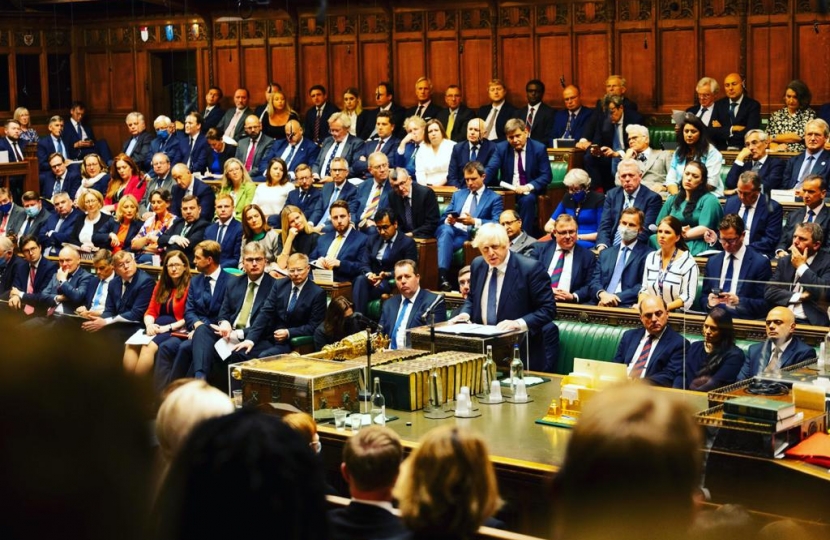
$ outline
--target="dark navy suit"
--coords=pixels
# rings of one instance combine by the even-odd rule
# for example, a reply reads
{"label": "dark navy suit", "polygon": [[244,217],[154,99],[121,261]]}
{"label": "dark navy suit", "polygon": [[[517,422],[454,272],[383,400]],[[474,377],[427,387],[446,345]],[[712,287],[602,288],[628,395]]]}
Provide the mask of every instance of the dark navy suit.
{"label": "dark navy suit", "polygon": [[217,105],[216,105],[204,116],[204,110],[200,111],[203,115],[203,119],[201,129],[201,133],[206,134],[209,129],[217,126],[222,119],[225,113],[226,112]]}
{"label": "dark navy suit", "polygon": [[344,508],[335,508],[328,511],[327,516],[329,527],[329,540],[363,540],[373,538],[397,538],[402,536],[408,531],[400,518],[388,510],[373,504],[365,504],[354,500]]}
{"label": "dark navy suit", "polygon": [[[368,169],[368,156],[376,151],[379,140],[376,136],[374,139],[368,140],[364,143],[360,151],[354,155],[354,162],[349,162],[350,168],[356,178],[371,179],[372,177]],[[391,135],[383,144],[380,151],[386,155],[390,164],[394,164],[396,159],[396,152],[401,140]]]}
{"label": "dark navy suit", "polygon": [[[743,149],[745,134],[751,130],[761,128],[761,107],[759,102],[744,94],[743,98],[736,112],[734,122],[730,113],[730,97],[723,97],[715,102],[708,129],[708,133],[714,145],[720,150],[724,150],[729,146]],[[743,130],[730,135],[730,130],[733,125],[745,126]],[[720,122],[720,127],[711,127],[715,121]]]}
{"label": "dark navy suit", "polygon": [[149,305],[156,281],[140,269],[138,269],[122,295],[123,280],[116,275],[109,283],[105,308],[101,316],[105,319],[119,316],[127,320],[124,322],[116,322],[108,325],[100,331],[119,345],[123,347],[123,342],[139,329],[143,327],[143,317]]}
{"label": "dark navy suit", "polygon": [[[369,201],[369,197],[374,189],[376,183],[374,179],[363,181],[357,188],[356,198],[358,202],[358,207],[356,212],[352,216],[352,220],[357,226],[361,220],[362,215],[366,209]],[[388,180],[383,183],[377,209],[380,210],[389,206],[389,197],[393,191]],[[364,232],[370,234],[376,234],[374,227],[370,227],[368,231],[363,229]],[[374,221],[374,214],[367,219]]]}
{"label": "dark navy suit", "polygon": [[[547,147],[551,142],[553,129],[554,117],[556,112],[554,109],[542,102],[538,107],[534,114],[533,120],[530,133],[531,138],[543,144]],[[529,105],[517,111],[517,117],[526,121],[528,116]]]}
{"label": "dark navy suit", "polygon": [[21,292],[21,301],[23,305],[30,305],[36,308],[33,315],[45,316],[47,306],[41,302],[40,293],[44,291],[50,283],[58,268],[57,264],[48,260],[42,256],[37,265],[33,282],[33,293],[26,292],[30,274],[30,265],[26,264],[19,266],[11,284]]}
{"label": "dark navy suit", "polygon": [[[596,258],[592,252],[588,249],[578,245],[574,245],[572,258],[571,283],[568,291],[578,297],[578,303],[584,303],[590,301],[590,284],[596,262]],[[532,257],[540,262],[546,271],[550,268],[557,246],[555,241],[548,242],[538,242],[534,245],[534,249]]]}
{"label": "dark navy suit", "polygon": [[327,100],[323,107],[320,123],[319,134],[319,140],[313,140],[315,133],[315,125],[317,114],[317,108],[313,105],[306,113],[304,127],[304,135],[312,139],[312,142],[319,144],[328,136],[329,128],[327,119],[338,111],[337,107]]}
{"label": "dark navy suit", "polygon": [[[340,143],[339,156],[345,159],[349,165],[350,169],[349,176],[357,176],[354,171],[353,167],[358,155],[365,142],[360,138],[348,135],[346,139]],[[311,164],[312,171],[314,175],[321,178],[325,176],[326,159],[330,149],[336,144],[333,138],[330,136],[323,141],[316,161]]]}
{"label": "dark navy suit", "polygon": [[[136,143],[131,154],[128,154],[140,168],[146,166],[146,164],[150,162],[152,155],[151,144],[155,137],[150,132],[143,132],[135,136],[136,140]],[[122,152],[126,153],[127,150],[133,137],[129,137],[122,145]]]}
{"label": "dark navy suit", "polygon": [[[430,100],[429,104],[422,112],[421,116],[425,121],[434,118],[438,118],[443,108],[438,105],[436,105],[434,100]],[[406,110],[404,119],[411,117],[416,115],[420,104],[407,108]]]}
{"label": "dark navy suit", "polygon": [[[49,164],[49,156],[55,153],[59,153],[51,134],[49,134],[39,139],[37,146],[37,155],[40,172],[51,172],[51,168]],[[75,159],[68,144],[65,135],[61,135],[60,139],[67,157],[67,159]],[[10,160],[14,156],[14,152],[10,149]],[[21,146],[21,153],[23,150]]]}
{"label": "dark navy suit", "polygon": [[66,118],[62,137],[67,146],[67,150],[68,154],[71,159],[81,159],[90,154],[97,153],[106,164],[112,161],[112,156],[106,141],[97,139],[92,129],[88,124],[82,123],[80,125],[85,133],[87,139],[94,142],[93,147],[83,147],[75,148],[74,145],[82,140],[77,129],[70,118]]}
{"label": "dark navy suit", "polygon": [[[441,222],[436,232],[439,271],[443,274],[447,273],[451,265],[453,252],[463,246],[464,242],[470,238],[470,226],[465,231],[452,225],[447,224],[446,220],[450,213],[461,214],[467,200],[471,193],[470,189],[461,189],[453,193],[452,198],[441,217]],[[497,223],[500,215],[503,210],[503,202],[501,196],[484,186],[480,191],[476,211],[471,213],[471,217],[481,220],[481,223]]]}
{"label": "dark navy suit", "polygon": [[190,242],[186,248],[181,247],[177,244],[171,244],[170,239],[174,236],[181,236],[187,222],[182,218],[176,218],[175,222],[158,238],[158,245],[160,249],[167,250],[178,250],[183,252],[193,267],[193,251],[198,243],[205,239],[205,233],[210,223],[206,220],[201,218],[194,222],[189,228],[185,237]]}
{"label": "dark navy suit", "polygon": [[[745,355],[745,361],[738,376],[738,381],[753,377],[758,374],[759,369],[765,369],[771,358],[772,348],[772,341],[768,340],[767,341],[751,345]],[[790,342],[780,357],[780,368],[784,368],[817,357],[815,349],[806,344],[797,337],[792,335]]]}
{"label": "dark navy suit", "polygon": [[[527,325],[529,337],[530,368],[536,370],[548,367],[539,365],[546,357],[544,349],[543,327],[556,318],[556,305],[550,285],[550,278],[545,269],[538,261],[509,252],[503,284],[497,306],[497,321],[523,319]],[[482,257],[476,257],[471,266],[471,288],[461,311],[469,315],[472,323],[483,323],[482,299],[490,267]]]}
{"label": "dark navy suit", "polygon": [[[202,181],[196,178],[192,179],[193,184],[192,193],[198,200],[202,215],[206,216],[210,216],[215,206],[215,193],[213,189]],[[171,187],[171,201],[170,212],[177,216],[181,216],[181,204],[187,190],[179,187],[177,183]]]}
{"label": "dark navy suit", "polygon": [[[420,152],[420,145],[410,141],[405,146],[403,155],[396,151],[395,158],[395,167],[405,168],[412,179],[414,183],[417,181],[415,165],[416,147]],[[390,162],[390,167],[393,165]]]}
{"label": "dark navy suit", "polygon": [[62,303],[63,313],[74,313],[75,309],[81,306],[85,305],[89,287],[97,283],[92,274],[80,267],[64,282],[60,284],[57,279],[57,274],[54,275],[45,289],[41,292],[34,295],[36,297],[35,304],[39,306],[45,306],[49,308],[57,306],[55,300],[55,296],[62,295],[66,298]]}
{"label": "dark navy suit", "polygon": [[[784,181],[784,174],[786,167],[785,160],[768,156],[759,169],[758,172],[763,188],[764,194],[770,194],[772,189],[784,189],[783,185]],[[744,172],[752,170],[753,162],[749,160],[741,165],[733,162],[726,178],[725,185],[725,189],[736,189],[740,175]]]}
{"label": "dark navy suit", "polygon": [[186,150],[183,156],[183,163],[187,164],[189,159],[189,169],[193,172],[205,172],[208,166],[208,161],[212,156],[212,148],[208,145],[206,137],[199,133],[191,150],[190,141],[190,136],[187,137],[185,142],[186,146]]}
{"label": "dark navy suit", "polygon": [[[328,209],[333,200],[335,186],[334,182],[327,182],[322,185],[320,199],[322,208],[320,222],[326,222],[323,232],[329,232],[332,228]],[[359,202],[357,198],[357,188],[351,182],[345,181],[339,188],[336,200],[343,200],[348,203],[350,214],[354,217],[359,209]]]}
{"label": "dark navy suit", "polygon": [[[496,136],[496,141],[505,141],[506,137],[505,130],[505,126],[508,120],[515,118],[525,119],[521,114],[519,110],[506,101],[502,101],[504,102],[499,106],[499,110],[494,123]],[[489,115],[494,105],[491,103],[486,105],[481,106],[478,111],[478,117],[487,121]],[[487,133],[483,133],[481,137],[486,137]]]}
{"label": "dark navy suit", "polygon": [[[764,297],[764,289],[772,274],[770,262],[768,258],[754,250],[751,246],[747,246],[739,275],[733,275],[733,280],[738,278],[736,294],[740,299],[739,305],[734,308],[723,305],[734,317],[746,319],[758,319],[763,318],[768,310],[768,306]],[[705,269],[703,283],[699,301],[701,310],[707,312],[711,309],[708,305],[708,296],[714,288],[720,288],[720,278],[727,253],[721,252],[708,259]]]}
{"label": "dark navy suit", "polygon": [[[675,378],[682,374],[685,351],[690,343],[681,335],[667,325],[662,335],[653,350],[647,366],[644,377],[656,386],[672,387]],[[624,332],[613,361],[627,365],[636,360],[633,356],[645,334],[645,328],[638,328]]]}
{"label": "dark navy suit", "polygon": [[[428,325],[432,318],[425,313],[427,309],[439,296],[423,288],[420,288],[406,320],[397,329],[398,334],[412,328]],[[383,332],[389,335],[392,341],[390,345],[393,348],[398,348],[393,334],[398,315],[403,299],[403,295],[397,294],[383,303],[380,322]],[[445,302],[443,298],[436,303],[434,322],[443,322],[447,320]],[[409,346],[409,338],[405,343]]]}
{"label": "dark navy suit", "polygon": [[435,191],[428,187],[413,182],[410,189],[412,228],[406,223],[405,214],[406,210],[404,198],[393,192],[388,195],[388,206],[397,214],[399,230],[405,233],[413,233],[414,238],[433,238],[440,223],[440,217],[439,208]]}
{"label": "dark navy suit", "polygon": [[[803,301],[802,306],[809,324],[823,326],[830,324],[827,313],[827,291],[830,286],[830,254],[824,251],[819,251],[810,266],[798,280],[805,291],[809,293],[809,297]],[[776,268],[771,280],[767,285],[764,296],[769,306],[788,306],[793,295],[793,287],[796,271],[791,262],[789,255],[778,259]]]}
{"label": "dark navy suit", "polygon": [[[240,255],[242,236],[243,232],[241,224],[231,217],[227,224],[227,229],[220,247],[222,248],[220,265],[223,267],[234,268],[238,267]],[[218,241],[219,227],[219,222],[215,222],[209,225],[205,233],[204,239]]]}
{"label": "dark navy suit", "polygon": [[[466,141],[466,134],[468,122],[476,117],[476,113],[471,109],[462,104],[458,107],[453,125],[453,129],[449,138],[454,142],[458,143]],[[442,108],[438,113],[436,118],[441,122],[445,129],[448,127],[448,124],[450,112],[450,108]]]}
{"label": "dark navy suit", "polygon": [[322,194],[320,189],[312,186],[306,191],[299,189],[294,189],[289,193],[285,204],[299,207],[303,212],[308,222],[312,223],[316,225],[320,222],[323,212]]}
{"label": "dark navy suit", "polygon": [[[804,222],[807,214],[807,207],[803,206],[789,212],[787,216],[786,225],[783,226],[779,242],[775,249],[776,251],[781,250],[788,252],[792,244],[793,237],[796,226]],[[822,231],[830,231],[830,207],[823,203],[821,210],[815,218],[815,222],[821,226]],[[830,250],[830,234],[825,234],[821,250],[826,251]]]}
{"label": "dark navy suit", "polygon": [[[386,247],[381,261],[376,257],[382,246],[387,242],[378,235],[374,236],[369,243],[369,255],[368,259],[371,273],[378,274],[382,272],[389,272],[393,277],[395,263],[404,259],[409,259],[417,262],[417,247],[414,240],[398,229],[391,247]],[[364,274],[359,274],[353,282],[352,294],[356,310],[365,313],[369,301],[379,299],[382,294],[390,294],[393,290],[393,286],[389,284],[389,279],[382,279],[377,286],[372,286]]]}
{"label": "dark navy suit", "polygon": [[652,251],[646,241],[638,240],[627,257],[620,282],[620,291],[616,293],[607,289],[610,285],[622,245],[614,246],[602,250],[595,265],[589,289],[590,303],[598,304],[600,292],[605,291],[611,294],[616,294],[620,300],[619,307],[629,307],[637,302],[639,291],[641,287],[646,257]]}
{"label": "dark navy suit", "polygon": [[[471,161],[472,155],[472,146],[469,141],[465,140],[453,146],[447,178],[448,184],[459,188],[466,187],[463,171],[464,167]],[[489,140],[483,139],[478,144],[479,147],[476,156],[476,160],[486,166],[496,150],[496,144]],[[496,178],[492,178],[488,176],[485,180],[489,185],[494,185]]]}
{"label": "dark navy suit", "polygon": [[185,156],[186,152],[185,148],[190,145],[183,146],[179,138],[175,135],[169,135],[167,139],[164,141],[157,137],[152,140],[148,159],[143,166],[148,170],[152,170],[152,156],[158,153],[163,153],[168,156],[171,166],[180,163],[186,163]]}
{"label": "dark navy suit", "polygon": [[[570,128],[570,138],[578,141],[583,138],[590,140],[593,134],[593,125],[594,110],[588,107],[582,106],[571,123]],[[570,110],[565,109],[555,112],[551,139],[564,138],[568,122]]]}
{"label": "dark navy suit", "polygon": [[[525,148],[525,156],[523,164],[527,180],[526,184],[532,185],[533,189],[529,194],[516,196],[517,210],[523,222],[522,229],[534,237],[538,222],[536,210],[537,197],[544,192],[553,179],[545,145],[528,138]],[[499,174],[502,181],[512,185],[515,165],[515,149],[505,140],[497,145],[497,149],[487,165],[486,174],[489,186],[496,182]]]}
{"label": "dark navy suit", "polygon": [[[300,164],[306,164],[310,166],[314,164],[318,157],[320,149],[309,137],[304,137],[297,145],[293,155],[286,154],[286,162],[290,173],[293,173]],[[268,164],[272,158],[278,157],[282,157],[286,149],[289,145],[287,139],[280,139],[274,141],[269,150],[260,163],[259,168],[263,173],[267,172]],[[290,155],[290,163],[287,159]]]}
{"label": "dark navy suit", "polygon": [[[74,201],[77,191],[81,185],[81,177],[78,168],[73,167],[66,170],[62,186],[60,191],[66,192]],[[57,180],[55,175],[52,171],[39,174],[40,195],[45,198],[51,200],[54,194],[54,188]]]}
{"label": "dark navy suit", "polygon": [[[754,215],[748,237],[750,245],[758,252],[772,258],[782,235],[783,209],[779,203],[767,198],[765,194],[761,194],[755,204]],[[724,206],[724,215],[734,214],[743,215],[743,204],[736,194],[728,198]]]}
{"label": "dark navy suit", "polygon": [[[399,105],[393,102],[390,106],[388,110],[392,115],[391,122],[394,126],[393,135],[399,139],[404,137],[406,133],[403,127],[403,123],[407,117],[405,109]],[[357,132],[357,136],[365,140],[371,138],[375,133],[376,122],[379,108],[364,110],[362,114],[366,116],[363,132]]]}
{"label": "dark navy suit", "polygon": [[[351,230],[343,242],[336,258],[340,261],[340,265],[334,269],[334,282],[352,282],[358,275],[369,273],[368,237],[359,231]],[[321,257],[326,257],[329,248],[337,235],[334,230],[320,237],[314,250],[309,257],[312,262]]]}
{"label": "dark navy suit", "polygon": [[[797,184],[802,167],[807,156],[806,151],[786,161],[783,179],[782,189],[793,189]],[[810,174],[819,174],[825,179],[825,187],[830,179],[830,152],[823,150],[815,156]]]}
{"label": "dark navy suit", "polygon": [[[608,247],[612,246],[622,212],[626,197],[622,187],[616,187],[607,192],[604,203],[600,226],[597,236],[596,245],[604,244]],[[644,212],[644,218],[639,239],[644,242],[648,241],[650,225],[655,224],[663,204],[662,197],[645,186],[641,184],[636,193],[632,206]]]}

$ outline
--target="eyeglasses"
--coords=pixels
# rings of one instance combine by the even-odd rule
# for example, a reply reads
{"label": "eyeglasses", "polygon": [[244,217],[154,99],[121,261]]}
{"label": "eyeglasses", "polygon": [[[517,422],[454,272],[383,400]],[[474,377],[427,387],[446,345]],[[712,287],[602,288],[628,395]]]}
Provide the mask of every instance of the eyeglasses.
{"label": "eyeglasses", "polygon": [[577,235],[577,231],[575,230],[567,230],[565,231],[554,231],[557,236],[573,236]]}
{"label": "eyeglasses", "polygon": [[249,264],[256,263],[261,263],[266,259],[263,257],[256,257],[258,258],[250,257],[246,257],[245,259],[244,257],[244,262]]}
{"label": "eyeglasses", "polygon": [[309,267],[305,267],[300,269],[294,268],[289,268],[287,272],[291,275],[297,275],[301,274],[306,271]]}
{"label": "eyeglasses", "polygon": [[508,221],[500,222],[500,226],[501,225],[505,227],[510,226],[518,222],[520,220],[510,220],[512,221]]}
{"label": "eyeglasses", "polygon": [[171,269],[179,268],[183,268],[184,266],[183,264],[179,263],[168,263],[166,266],[166,268]]}

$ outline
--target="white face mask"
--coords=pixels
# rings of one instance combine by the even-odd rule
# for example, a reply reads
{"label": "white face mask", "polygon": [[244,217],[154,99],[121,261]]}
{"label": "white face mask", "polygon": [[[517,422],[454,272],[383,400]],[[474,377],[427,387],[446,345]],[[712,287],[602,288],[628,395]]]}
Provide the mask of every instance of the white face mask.
{"label": "white face mask", "polygon": [[638,231],[636,230],[621,226],[618,226],[618,231],[622,240],[627,243],[632,241],[638,236]]}

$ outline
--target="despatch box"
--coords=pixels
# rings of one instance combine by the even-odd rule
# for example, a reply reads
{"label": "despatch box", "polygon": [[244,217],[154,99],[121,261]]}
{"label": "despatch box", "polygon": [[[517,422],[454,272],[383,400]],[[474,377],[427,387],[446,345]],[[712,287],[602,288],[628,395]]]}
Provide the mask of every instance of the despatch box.
{"label": "despatch box", "polygon": [[[527,342],[524,331],[517,330],[496,336],[487,337],[435,332],[435,352],[450,351],[457,351],[477,353],[486,355],[487,346],[493,346],[493,358],[497,365],[499,370],[506,374],[509,370],[509,366],[513,356],[513,345],[519,342],[521,357],[525,363],[525,369],[529,366],[528,359]],[[412,349],[431,350],[431,336],[429,326],[408,329]],[[435,326],[441,326],[447,323],[439,323]]]}
{"label": "despatch box", "polygon": [[333,410],[340,408],[355,412],[359,412],[359,382],[361,365],[350,361],[342,362],[316,359],[293,355],[280,355],[238,363],[233,368],[233,377],[241,382],[241,388],[243,392],[243,406],[254,406],[270,412],[283,412],[295,410],[309,413],[317,420],[325,420],[333,417]]}

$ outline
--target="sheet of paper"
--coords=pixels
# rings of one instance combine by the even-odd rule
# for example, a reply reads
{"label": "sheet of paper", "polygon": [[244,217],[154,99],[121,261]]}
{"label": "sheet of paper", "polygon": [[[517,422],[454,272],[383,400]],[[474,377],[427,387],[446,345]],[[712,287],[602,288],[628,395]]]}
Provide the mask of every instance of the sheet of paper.
{"label": "sheet of paper", "polygon": [[223,360],[227,359],[233,352],[234,347],[240,342],[235,336],[231,336],[229,340],[224,339],[220,339],[215,343],[214,347],[217,353],[220,357]]}
{"label": "sheet of paper", "polygon": [[502,180],[499,184],[499,186],[505,189],[512,190],[510,191],[515,190],[515,186],[513,186],[513,185],[503,181]]}
{"label": "sheet of paper", "polygon": [[131,345],[139,345],[139,346],[148,344],[152,341],[152,337],[146,335],[142,328],[132,335],[124,344]]}
{"label": "sheet of paper", "polygon": [[436,326],[435,331],[441,333],[460,334],[484,336],[495,336],[507,333],[510,331],[508,330],[501,330],[495,326],[469,323],[460,323],[456,324],[440,326]]}

